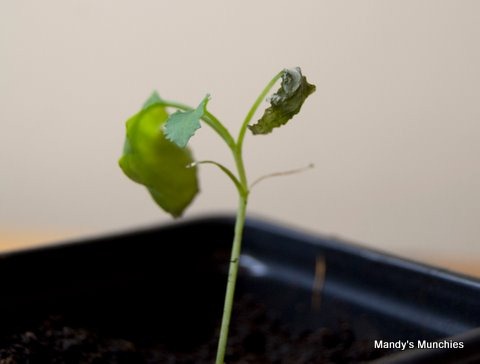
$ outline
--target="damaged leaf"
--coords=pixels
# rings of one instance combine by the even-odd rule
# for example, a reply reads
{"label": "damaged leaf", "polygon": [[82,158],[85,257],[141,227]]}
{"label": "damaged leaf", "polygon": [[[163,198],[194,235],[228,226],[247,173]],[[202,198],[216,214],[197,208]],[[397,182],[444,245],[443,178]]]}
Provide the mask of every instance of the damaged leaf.
{"label": "damaged leaf", "polygon": [[284,70],[280,89],[274,94],[269,99],[271,106],[266,109],[263,115],[256,124],[247,126],[254,134],[268,134],[275,128],[279,127],[285,124],[295,115],[299,112],[306,98],[315,91],[316,86],[308,83],[305,76],[303,76],[299,67]]}

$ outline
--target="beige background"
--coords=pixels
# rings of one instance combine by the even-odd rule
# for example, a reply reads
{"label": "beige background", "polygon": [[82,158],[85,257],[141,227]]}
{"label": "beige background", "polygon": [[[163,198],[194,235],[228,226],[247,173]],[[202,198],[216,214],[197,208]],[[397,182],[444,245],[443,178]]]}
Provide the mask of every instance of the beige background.
{"label": "beige background", "polygon": [[[135,112],[154,88],[164,97],[196,105],[208,91],[212,96],[209,107],[235,134],[248,108],[268,80],[282,68],[299,65],[319,90],[307,101],[301,114],[290,124],[267,137],[248,137],[245,148],[249,177],[315,163],[316,169],[299,175],[269,180],[253,191],[250,212],[315,232],[332,234],[417,259],[436,262],[474,265],[479,262],[480,244],[480,142],[480,1],[191,1],[47,0],[43,1],[1,1],[0,8],[0,240],[3,250],[71,237],[110,232],[170,221],[151,201],[143,189],[124,178],[116,163],[122,149],[125,119]],[[202,193],[185,215],[189,217],[220,211],[233,212],[236,204],[235,191],[220,172],[206,165],[201,170]],[[208,128],[201,129],[191,143],[198,159],[213,158],[232,166],[228,152]]]}

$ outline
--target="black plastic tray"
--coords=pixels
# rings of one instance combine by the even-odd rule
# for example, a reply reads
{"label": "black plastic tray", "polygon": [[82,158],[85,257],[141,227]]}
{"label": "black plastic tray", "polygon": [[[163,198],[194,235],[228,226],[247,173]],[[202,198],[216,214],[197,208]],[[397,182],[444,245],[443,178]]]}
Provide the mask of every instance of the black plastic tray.
{"label": "black plastic tray", "polygon": [[[0,255],[0,334],[11,332],[42,318],[45,313],[59,311],[73,316],[80,321],[128,335],[141,335],[144,339],[172,341],[184,338],[187,327],[193,340],[210,335],[221,314],[234,220],[228,216],[194,220],[168,226],[39,249]],[[480,361],[480,281],[329,238],[308,235],[257,220],[246,220],[238,291],[248,292],[282,315],[283,319],[303,328],[334,326],[343,321],[349,322],[357,338],[369,341],[373,347],[374,341],[421,340],[433,341],[446,338],[464,342],[464,349],[436,350],[411,350],[389,355],[378,361],[385,363],[476,363]],[[319,275],[318,265],[325,263],[324,281]]]}

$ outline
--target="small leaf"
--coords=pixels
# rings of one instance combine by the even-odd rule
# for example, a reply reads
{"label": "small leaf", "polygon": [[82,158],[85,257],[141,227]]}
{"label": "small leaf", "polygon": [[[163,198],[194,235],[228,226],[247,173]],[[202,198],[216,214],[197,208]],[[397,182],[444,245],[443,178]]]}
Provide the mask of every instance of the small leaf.
{"label": "small leaf", "polygon": [[154,104],[161,102],[161,98],[156,90],[151,95],[145,102],[142,108],[143,109],[145,109]]}
{"label": "small leaf", "polygon": [[173,142],[183,149],[187,144],[189,140],[194,134],[196,130],[200,128],[200,120],[203,116],[206,110],[206,106],[209,99],[209,95],[207,95],[198,106],[196,109],[188,111],[178,111],[172,114],[167,121],[165,127],[165,132],[166,138]]}
{"label": "small leaf", "polygon": [[182,149],[165,138],[162,127],[168,118],[168,114],[164,107],[157,103],[153,103],[149,106],[146,106],[138,113],[129,119],[126,124],[126,137],[123,154],[119,161],[119,165],[125,174],[132,180],[145,186],[155,201],[161,208],[175,217],[179,217],[194,198],[198,192],[197,171],[196,167],[186,168],[194,161],[188,148]]}
{"label": "small leaf", "polygon": [[284,70],[280,89],[274,94],[269,99],[271,106],[266,109],[263,115],[256,124],[247,126],[254,134],[269,134],[274,128],[279,127],[285,124],[295,115],[299,112],[306,98],[315,91],[316,86],[308,83],[305,76],[303,76],[299,67]]}
{"label": "small leaf", "polygon": [[152,93],[147,100],[143,103],[142,110],[146,109],[147,108],[152,105],[160,103],[162,100],[162,99],[158,93],[157,91],[153,91]]}

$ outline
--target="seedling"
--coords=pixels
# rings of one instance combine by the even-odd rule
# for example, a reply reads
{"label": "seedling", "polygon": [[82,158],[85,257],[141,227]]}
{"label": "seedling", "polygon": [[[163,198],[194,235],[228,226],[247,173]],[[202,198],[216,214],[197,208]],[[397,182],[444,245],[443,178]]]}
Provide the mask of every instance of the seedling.
{"label": "seedling", "polygon": [[[298,67],[280,71],[267,85],[255,101],[242,123],[237,139],[233,138],[231,134],[217,118],[206,109],[210,96],[206,95],[196,108],[172,101],[163,100],[155,91],[140,110],[126,122],[126,137],[123,154],[119,161],[120,167],[130,179],[145,186],[156,203],[175,218],[180,216],[198,193],[197,168],[198,164],[212,164],[221,169],[232,181],[238,192],[238,204],[225,300],[216,360],[216,364],[223,364],[226,348],[240,256],[242,236],[245,220],[248,197],[252,186],[264,178],[264,176],[249,186],[242,153],[243,142],[248,128],[254,135],[268,134],[274,129],[287,123],[293,116],[299,112],[306,98],[315,91],[315,85],[309,84]],[[195,162],[187,145],[190,139],[201,125],[200,120],[210,126],[224,141],[232,153],[236,169],[236,173],[220,163],[209,160]],[[253,125],[249,125],[258,108],[272,88],[281,78],[280,89],[269,98],[270,106],[265,110],[263,116]],[[172,115],[167,112],[167,108],[177,109]],[[288,174],[295,171],[267,175]]]}

